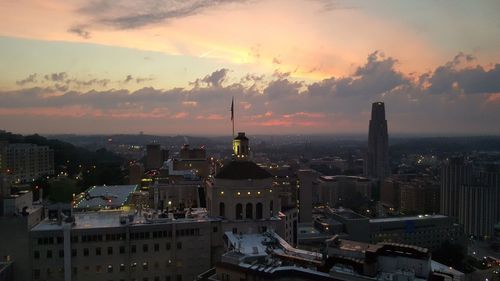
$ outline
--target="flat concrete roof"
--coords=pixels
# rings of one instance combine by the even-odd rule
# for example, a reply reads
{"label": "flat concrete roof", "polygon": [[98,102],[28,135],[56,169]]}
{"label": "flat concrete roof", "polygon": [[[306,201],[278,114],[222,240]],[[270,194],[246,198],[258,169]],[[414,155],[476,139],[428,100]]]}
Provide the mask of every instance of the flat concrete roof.
{"label": "flat concrete roof", "polygon": [[[158,224],[179,223],[205,222],[215,220],[215,218],[210,218],[206,216],[206,209],[193,209],[194,218],[164,219],[147,219],[143,216],[133,213],[116,210],[88,211],[90,212],[74,212],[75,223],[72,227],[72,229],[94,229],[105,228],[122,227],[126,225],[120,223],[120,218],[126,216],[127,216],[127,225],[131,226],[150,225]],[[30,231],[39,231],[58,230],[62,229],[62,225],[58,224],[56,220],[45,219],[37,225]],[[128,222],[128,215],[133,216],[133,221]]]}
{"label": "flat concrete roof", "polygon": [[83,197],[80,197],[80,201],[75,204],[75,208],[82,209],[118,208],[126,204],[129,200],[130,194],[137,190],[137,185],[112,185],[108,186],[104,185],[105,186],[94,186],[90,188],[85,191]]}
{"label": "flat concrete roof", "polygon": [[424,220],[439,219],[448,218],[447,216],[436,214],[438,215],[423,215],[411,216],[395,217],[379,218],[369,219],[370,223],[394,222],[407,221],[420,220]]}

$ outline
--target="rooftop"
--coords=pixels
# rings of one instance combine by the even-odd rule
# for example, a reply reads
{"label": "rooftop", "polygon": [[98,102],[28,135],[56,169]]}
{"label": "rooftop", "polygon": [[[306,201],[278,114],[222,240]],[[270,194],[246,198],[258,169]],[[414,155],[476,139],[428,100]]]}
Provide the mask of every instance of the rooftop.
{"label": "rooftop", "polygon": [[88,189],[84,193],[79,195],[74,206],[75,208],[84,209],[119,208],[128,202],[130,196],[133,192],[137,190],[137,185],[113,185],[109,186],[103,185],[105,186],[94,186]]}
{"label": "rooftop", "polygon": [[333,182],[351,180],[349,181],[363,182],[367,182],[371,181],[367,178],[365,177],[356,176],[338,175],[336,176],[321,176],[320,179],[321,180],[325,182]]}
{"label": "rooftop", "polygon": [[436,214],[438,215],[426,215],[408,216],[396,217],[378,218],[370,219],[370,223],[394,222],[401,222],[408,221],[421,220],[442,219],[448,218],[447,216]]}
{"label": "rooftop", "polygon": [[[177,223],[206,222],[215,219],[207,217],[206,209],[194,209],[191,213],[193,217],[187,218],[181,218],[177,219],[171,218],[156,218],[149,213],[146,213],[142,216],[134,213],[117,210],[108,210],[85,212],[77,212],[73,213],[75,219],[75,223],[72,227],[72,229],[90,229],[107,228],[124,227],[125,225],[134,226],[158,224]],[[32,231],[38,231],[57,230],[62,229],[62,225],[55,220],[45,219],[33,228]],[[126,219],[128,223],[122,223],[122,219]]]}
{"label": "rooftop", "polygon": [[272,176],[270,173],[253,162],[249,161],[233,161],[228,164],[224,166],[221,170],[215,177],[217,179],[230,179],[234,180],[251,179],[262,179],[271,178]]}

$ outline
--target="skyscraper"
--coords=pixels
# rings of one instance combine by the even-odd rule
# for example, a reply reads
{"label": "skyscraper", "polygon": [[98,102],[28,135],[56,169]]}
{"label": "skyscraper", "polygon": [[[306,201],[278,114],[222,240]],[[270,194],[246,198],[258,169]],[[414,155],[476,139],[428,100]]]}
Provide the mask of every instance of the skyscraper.
{"label": "skyscraper", "polygon": [[462,157],[454,157],[447,160],[443,165],[441,171],[441,180],[440,209],[442,214],[458,218],[459,214],[459,193],[462,185],[470,185],[472,181],[472,175],[473,169],[471,163],[467,161]]}
{"label": "skyscraper", "polygon": [[382,180],[390,174],[388,155],[388,134],[387,121],[385,118],[385,108],[383,102],[376,102],[372,104],[371,119],[369,123],[369,129],[368,148],[365,166],[365,173],[368,178],[377,178]]}

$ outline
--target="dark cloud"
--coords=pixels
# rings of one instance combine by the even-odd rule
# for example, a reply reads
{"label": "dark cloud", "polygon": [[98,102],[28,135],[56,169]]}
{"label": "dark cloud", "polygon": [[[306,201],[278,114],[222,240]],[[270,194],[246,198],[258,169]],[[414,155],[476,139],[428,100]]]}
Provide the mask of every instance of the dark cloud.
{"label": "dark cloud", "polygon": [[32,74],[31,74],[27,77],[24,79],[16,81],[16,84],[21,86],[25,86],[24,85],[37,82],[36,78],[38,74],[34,73]]}
{"label": "dark cloud", "polygon": [[246,2],[246,0],[187,0],[183,1],[173,0],[146,0],[142,1],[128,0],[121,1],[109,0],[99,0],[95,1],[89,1],[78,11],[93,18],[96,23],[120,29],[131,29],[166,21],[173,19],[180,18],[200,13],[208,9],[231,3],[242,2]]}
{"label": "dark cloud", "polygon": [[155,79],[151,77],[137,77],[135,80],[138,84],[150,81],[152,81]]}
{"label": "dark cloud", "polygon": [[229,69],[224,68],[215,71],[209,75],[208,75],[201,79],[198,79],[191,83],[193,85],[196,87],[199,87],[203,85],[211,86],[216,87],[220,87],[225,80],[229,71]]}
{"label": "dark cloud", "polygon": [[45,80],[47,80],[55,82],[61,82],[67,79],[67,73],[65,72],[58,72],[60,73],[55,73],[44,75]]}
{"label": "dark cloud", "polygon": [[132,79],[133,81],[133,79],[132,75],[127,75],[124,81],[126,83],[130,82]]}
{"label": "dark cloud", "polygon": [[90,37],[90,33],[87,29],[87,26],[83,25],[77,25],[70,27],[68,30],[69,33],[72,33],[77,35],[85,39],[89,39],[91,36]]}
{"label": "dark cloud", "polygon": [[434,72],[425,74],[420,77],[419,82],[426,88],[426,92],[432,94],[479,94],[500,93],[500,64],[496,64],[490,69],[485,69],[482,65],[477,65],[472,67],[468,66],[461,68],[459,66],[460,64],[474,61],[476,59],[472,56],[459,53],[453,60],[443,65],[436,68]]}

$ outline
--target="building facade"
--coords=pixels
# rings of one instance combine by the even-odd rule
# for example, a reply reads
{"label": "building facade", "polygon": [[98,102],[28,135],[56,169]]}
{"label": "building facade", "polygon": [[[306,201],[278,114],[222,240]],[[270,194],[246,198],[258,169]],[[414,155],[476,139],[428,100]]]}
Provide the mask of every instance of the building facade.
{"label": "building facade", "polygon": [[0,167],[5,173],[11,182],[20,182],[33,181],[42,176],[54,174],[54,151],[47,146],[41,146],[25,143],[20,143],[18,144],[8,144],[2,148],[0,160],[1,160]]}

